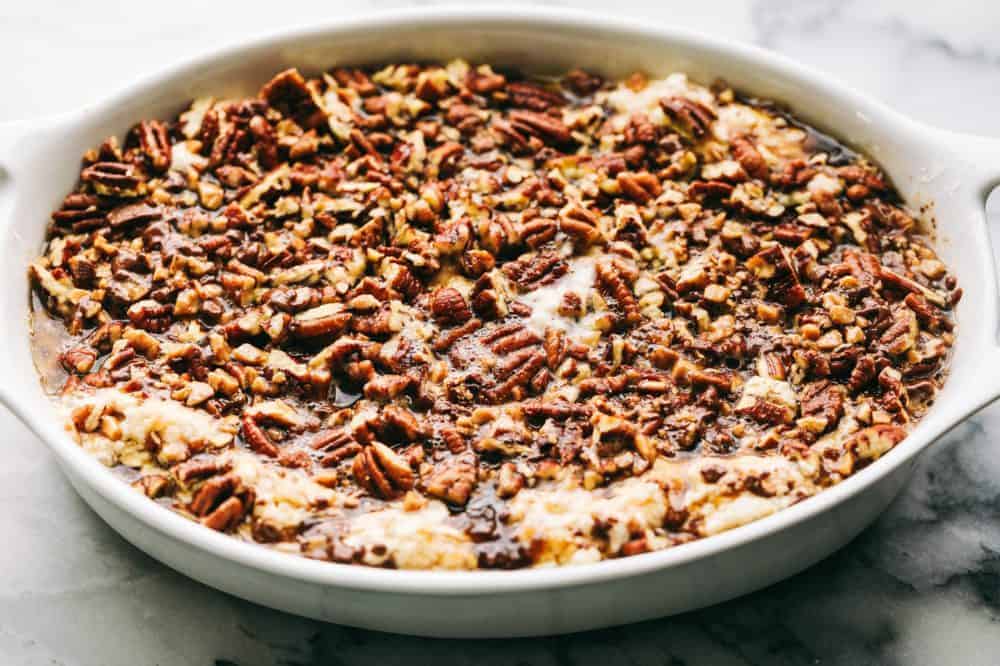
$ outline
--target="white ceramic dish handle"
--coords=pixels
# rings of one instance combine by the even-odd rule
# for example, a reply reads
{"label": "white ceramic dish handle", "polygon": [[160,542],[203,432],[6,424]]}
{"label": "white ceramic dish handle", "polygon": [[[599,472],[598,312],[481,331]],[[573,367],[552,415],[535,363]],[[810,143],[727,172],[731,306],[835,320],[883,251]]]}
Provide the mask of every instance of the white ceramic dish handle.
{"label": "white ceramic dish handle", "polygon": [[43,121],[13,121],[0,123],[0,168],[6,179],[9,178],[9,170],[17,161],[17,150],[23,143],[27,143],[36,132],[41,132],[43,127],[48,124]]}
{"label": "white ceramic dish handle", "polygon": [[[989,218],[985,216],[987,201],[992,191],[1000,186],[1000,139],[937,129],[933,129],[941,144],[963,158],[969,168],[963,176],[964,184],[976,199],[978,204],[983,210],[987,225],[987,237],[993,259],[992,284],[990,289],[996,302],[1000,303],[1000,274],[997,261],[1000,239],[1000,231],[995,224],[991,226]],[[981,366],[983,370],[980,381],[974,386],[967,387],[971,403],[976,410],[1000,398],[1000,320],[989,321],[978,318],[960,324],[988,327],[991,345],[985,351]]]}
{"label": "white ceramic dish handle", "polygon": [[32,126],[25,122],[0,123],[0,225],[6,225],[13,212],[15,186],[16,154],[17,147],[24,141],[29,141],[32,133]]}

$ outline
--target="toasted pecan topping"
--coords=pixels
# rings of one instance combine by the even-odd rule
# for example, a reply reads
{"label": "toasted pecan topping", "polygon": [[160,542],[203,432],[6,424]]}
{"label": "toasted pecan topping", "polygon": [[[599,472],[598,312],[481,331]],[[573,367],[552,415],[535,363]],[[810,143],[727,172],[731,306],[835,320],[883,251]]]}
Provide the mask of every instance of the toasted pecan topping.
{"label": "toasted pecan topping", "polygon": [[36,328],[38,358],[53,358],[52,385],[81,444],[108,465],[126,467],[132,487],[213,529],[320,559],[404,568],[507,568],[628,556],[714,534],[818,493],[895,447],[932,403],[946,373],[960,288],[920,231],[926,221],[905,206],[877,166],[795,121],[719,87],[709,90],[677,74],[656,81],[639,74],[617,83],[579,70],[547,80],[460,62],[334,70],[309,79],[294,68],[278,73],[249,99],[198,99],[175,120],[147,120],[86,154],[76,189],[53,211],[47,246],[29,270],[34,295],[65,337],[55,351]]}

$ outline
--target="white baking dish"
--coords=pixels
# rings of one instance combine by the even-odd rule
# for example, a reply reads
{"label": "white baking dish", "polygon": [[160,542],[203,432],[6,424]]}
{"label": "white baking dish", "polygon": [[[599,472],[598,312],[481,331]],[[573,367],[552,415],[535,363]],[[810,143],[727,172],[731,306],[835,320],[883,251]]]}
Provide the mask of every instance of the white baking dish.
{"label": "white baking dish", "polygon": [[[113,528],[150,555],[200,581],[249,600],[307,616],[355,626],[426,635],[475,637],[550,634],[624,623],[684,611],[730,598],[769,584],[809,566],[851,539],[880,513],[908,479],[916,455],[947,430],[1000,394],[1000,357],[995,338],[999,301],[984,211],[985,196],[1000,179],[1000,141],[960,135],[923,126],[812,71],[764,51],[666,27],[652,27],[569,11],[440,9],[400,12],[295,31],[230,49],[149,77],[101,104],[61,117],[0,126],[0,276],[0,336],[4,341],[0,399],[50,446],[77,491]],[[138,119],[171,117],[196,95],[250,95],[274,72],[292,65],[310,73],[341,64],[448,59],[454,57],[517,66],[533,72],[559,72],[577,66],[618,77],[640,69],[656,76],[681,69],[704,83],[721,76],[740,91],[785,102],[802,118],[875,157],[911,205],[931,204],[938,226],[940,254],[957,275],[965,294],[958,308],[959,328],[950,378],[930,413],[895,450],[842,484],[768,518],[711,538],[663,551],[589,565],[507,572],[415,572],[373,569],[308,560],[243,543],[186,520],[130,489],[72,442],[40,388],[29,353],[26,266],[42,245],[49,213],[76,181],[79,155],[109,134],[121,134]]]}

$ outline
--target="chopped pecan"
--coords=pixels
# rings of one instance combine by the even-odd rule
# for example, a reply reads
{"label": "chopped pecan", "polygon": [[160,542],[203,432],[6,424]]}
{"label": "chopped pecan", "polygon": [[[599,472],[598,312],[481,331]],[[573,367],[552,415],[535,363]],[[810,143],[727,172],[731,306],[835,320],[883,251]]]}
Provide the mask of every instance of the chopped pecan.
{"label": "chopped pecan", "polygon": [[[432,345],[432,349],[436,352],[444,351],[448,349],[459,340],[469,335],[479,329],[482,325],[483,321],[477,318],[473,318],[461,325],[442,332],[435,339]],[[480,306],[483,303],[480,297]]]}
{"label": "chopped pecan", "polygon": [[470,68],[465,82],[467,86],[472,92],[480,94],[488,94],[501,90],[507,83],[506,78],[501,74],[496,73],[487,67],[480,67],[478,68]]}
{"label": "chopped pecan", "polygon": [[732,184],[719,180],[699,180],[691,183],[688,189],[689,196],[700,199],[723,199],[729,197],[733,192],[734,188]]}
{"label": "chopped pecan", "polygon": [[460,325],[472,318],[471,310],[463,295],[454,288],[443,288],[435,291],[431,298],[431,311],[433,316],[440,324],[449,325]]}
{"label": "chopped pecan", "polygon": [[437,147],[428,154],[428,161],[432,164],[438,167],[439,171],[444,174],[448,174],[453,172],[459,168],[459,164],[465,153],[465,148],[462,144],[455,142],[447,142]]}
{"label": "chopped pecan", "polygon": [[600,394],[616,394],[625,390],[628,386],[628,378],[623,375],[614,375],[607,377],[590,377],[580,382],[579,387],[581,395],[585,397]]}
{"label": "chopped pecan", "polygon": [[525,481],[524,475],[519,472],[513,463],[507,462],[502,465],[498,476],[497,487],[497,494],[502,498],[508,499],[513,497],[524,487]]}
{"label": "chopped pecan", "polygon": [[500,142],[507,147],[514,153],[520,155],[527,155],[536,153],[543,147],[544,143],[530,132],[526,132],[518,128],[510,121],[498,117],[493,120],[491,127]]}
{"label": "chopped pecan", "polygon": [[365,97],[376,94],[378,90],[367,74],[363,71],[359,69],[339,68],[335,68],[331,73],[334,78],[340,86],[349,88],[355,91],[360,95]]}
{"label": "chopped pecan", "polygon": [[224,472],[229,470],[229,466],[215,458],[201,456],[197,456],[181,463],[175,466],[172,470],[173,476],[179,481],[184,484],[190,484],[195,481]]}
{"label": "chopped pecan", "polygon": [[279,73],[260,89],[260,96],[271,106],[281,111],[284,115],[292,117],[298,124],[307,129],[320,126],[325,120],[325,116],[314,100],[308,88],[304,79],[297,69],[292,68]]}
{"label": "chopped pecan", "polygon": [[461,257],[460,262],[460,266],[462,273],[471,278],[477,278],[493,269],[495,265],[495,259],[492,254],[484,250],[467,250]]}
{"label": "chopped pecan", "polygon": [[396,405],[389,405],[382,409],[376,422],[375,428],[380,438],[389,443],[410,443],[419,441],[429,436],[430,432],[428,427],[420,422],[415,414],[407,408]]}
{"label": "chopped pecan", "polygon": [[786,249],[779,245],[774,245],[759,252],[747,260],[746,264],[758,278],[767,282],[770,296],[787,307],[794,308],[801,304],[806,299],[806,293],[799,280],[798,272],[794,264],[790,260]]}
{"label": "chopped pecan", "polygon": [[[269,170],[278,166],[279,162],[278,145],[276,137],[272,127],[265,117],[260,115],[256,115],[250,120],[248,125],[255,142],[258,158],[262,167]],[[218,172],[224,167],[219,168]]]}
{"label": "chopped pecan", "polygon": [[60,356],[60,362],[67,372],[79,374],[86,374],[92,369],[97,359],[98,355],[96,350],[85,347],[74,347],[63,352]]}
{"label": "chopped pecan", "polygon": [[164,474],[149,474],[141,477],[131,484],[151,499],[155,499],[169,495],[174,491],[174,485],[170,477]]}
{"label": "chopped pecan", "polygon": [[474,312],[482,319],[487,320],[498,319],[506,316],[508,310],[502,289],[499,285],[496,277],[490,273],[486,273],[477,280],[470,295],[471,306]]}
{"label": "chopped pecan", "polygon": [[738,413],[748,416],[759,422],[769,424],[775,424],[790,423],[794,416],[787,407],[764,400],[757,399],[744,406],[737,409]]}
{"label": "chopped pecan", "polygon": [[498,403],[524,393],[525,389],[540,372],[544,370],[546,359],[545,353],[536,347],[530,347],[515,351],[507,355],[496,367],[495,374],[499,382],[485,393],[485,397],[491,402]]}
{"label": "chopped pecan", "polygon": [[720,391],[727,392],[731,390],[732,386],[732,374],[726,371],[710,370],[692,369],[687,374],[687,379],[693,386],[703,386],[714,387]]}
{"label": "chopped pecan", "polygon": [[356,332],[380,340],[387,338],[398,332],[402,329],[402,322],[387,306],[370,315],[351,318],[351,328]]}
{"label": "chopped pecan", "polygon": [[879,275],[885,283],[895,286],[904,290],[919,294],[936,305],[941,306],[945,306],[949,303],[944,296],[935,291],[920,284],[914,280],[882,266],[880,268]]}
{"label": "chopped pecan", "polygon": [[843,256],[844,264],[848,273],[854,277],[862,288],[871,288],[877,284],[881,274],[881,266],[877,258],[870,254],[865,252],[859,252],[849,249],[844,251]]}
{"label": "chopped pecan", "polygon": [[850,451],[863,459],[872,459],[877,458],[903,440],[906,436],[906,430],[897,425],[887,424],[881,424],[862,429],[854,434],[844,445],[845,450]]}
{"label": "chopped pecan", "polygon": [[910,293],[904,298],[904,302],[917,316],[919,320],[933,329],[941,329],[947,331],[951,331],[954,327],[953,323],[945,317],[942,311],[929,304],[925,298],[919,294],[915,293]]}
{"label": "chopped pecan", "polygon": [[594,409],[588,405],[558,401],[547,402],[537,401],[526,401],[522,406],[525,416],[531,419],[544,419],[549,418],[559,421],[563,421],[571,419],[589,419]]}
{"label": "chopped pecan", "polygon": [[877,369],[875,359],[871,354],[858,359],[850,373],[848,384],[848,388],[852,393],[857,393],[872,381],[876,377]]}

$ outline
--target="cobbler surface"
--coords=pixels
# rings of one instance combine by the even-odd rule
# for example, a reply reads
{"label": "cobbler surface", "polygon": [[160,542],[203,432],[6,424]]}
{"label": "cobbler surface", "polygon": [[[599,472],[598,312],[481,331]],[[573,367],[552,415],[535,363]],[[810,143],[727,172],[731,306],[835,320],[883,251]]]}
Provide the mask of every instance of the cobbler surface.
{"label": "cobbler surface", "polygon": [[723,84],[705,88],[680,75],[610,81],[577,70],[557,79],[529,78],[459,61],[444,65],[338,69],[309,80],[293,69],[278,74],[251,99],[198,99],[174,121],[140,121],[119,144],[113,137],[85,156],[78,185],[54,214],[46,247],[29,269],[35,302],[33,336],[37,365],[80,445],[145,495],[212,529],[312,558],[403,568],[505,568],[587,562],[671,547],[761,518],[833,485],[894,447],[932,402],[945,374],[959,289],[931,248],[923,227],[872,163],[772,106],[738,97]]}

